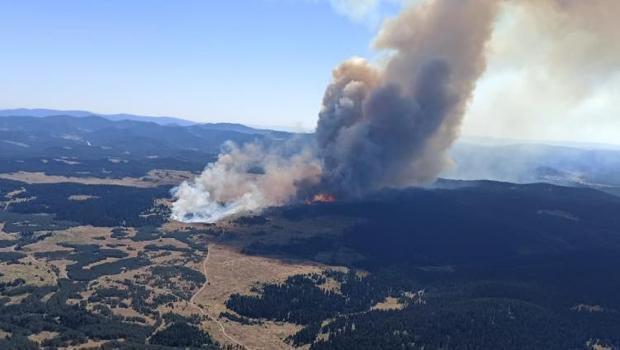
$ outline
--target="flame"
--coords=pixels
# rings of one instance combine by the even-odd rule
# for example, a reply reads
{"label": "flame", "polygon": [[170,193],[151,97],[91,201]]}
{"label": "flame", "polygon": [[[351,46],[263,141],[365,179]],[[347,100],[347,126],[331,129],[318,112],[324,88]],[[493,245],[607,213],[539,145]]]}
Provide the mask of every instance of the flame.
{"label": "flame", "polygon": [[306,202],[307,204],[316,203],[330,203],[336,201],[336,197],[333,195],[326,193],[321,193],[314,195],[311,200],[307,200]]}

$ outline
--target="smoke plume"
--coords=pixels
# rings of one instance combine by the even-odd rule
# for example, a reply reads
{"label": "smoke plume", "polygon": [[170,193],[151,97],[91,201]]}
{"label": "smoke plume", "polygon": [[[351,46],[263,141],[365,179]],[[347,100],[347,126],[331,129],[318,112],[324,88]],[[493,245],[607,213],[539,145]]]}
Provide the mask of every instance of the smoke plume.
{"label": "smoke plume", "polygon": [[316,132],[320,156],[323,161],[323,181],[330,191],[358,195],[387,186],[400,187],[413,185],[433,180],[445,165],[447,161],[446,151],[456,138],[466,106],[472,95],[475,83],[485,68],[485,45],[491,33],[497,2],[493,0],[460,1],[447,0],[431,2],[405,10],[400,16],[386,23],[374,44],[379,49],[388,50],[392,53],[385,67],[377,68],[358,58],[344,63],[334,71],[333,83],[327,88]]}
{"label": "smoke plume", "polygon": [[319,182],[322,167],[311,149],[306,147],[296,151],[291,155],[287,155],[285,147],[271,148],[255,143],[250,143],[240,147],[232,143],[227,143],[217,161],[208,165],[202,173],[191,182],[185,182],[173,190],[173,194],[176,199],[172,208],[172,218],[183,222],[215,222],[225,217],[241,212],[255,211],[270,206],[281,205],[293,199],[297,191],[297,186],[313,184]]}
{"label": "smoke plume", "polygon": [[536,17],[551,10],[554,14],[596,10],[583,8],[583,2],[576,0],[427,0],[421,4],[404,9],[400,15],[384,23],[374,43],[375,48],[385,53],[385,60],[376,65],[359,58],[353,58],[343,63],[333,71],[333,79],[325,92],[313,143],[295,152],[282,151],[281,147],[265,147],[255,143],[241,147],[228,145],[217,161],[209,165],[199,177],[178,187],[173,194],[177,199],[173,206],[173,217],[178,220],[212,222],[233,214],[310,198],[319,193],[335,194],[338,198],[359,196],[386,187],[405,187],[433,181],[449,162],[447,151],[459,134],[461,123],[478,81],[486,67],[487,45],[495,30],[497,13],[501,5],[512,4]]}
{"label": "smoke plume", "polygon": [[620,26],[617,21],[620,10],[620,0],[514,0],[503,4],[501,14],[488,47],[488,69],[480,81],[471,106],[467,114],[464,132],[471,135],[518,139],[541,140],[565,140],[602,143],[617,143],[620,138],[620,105],[616,102],[620,90]]}

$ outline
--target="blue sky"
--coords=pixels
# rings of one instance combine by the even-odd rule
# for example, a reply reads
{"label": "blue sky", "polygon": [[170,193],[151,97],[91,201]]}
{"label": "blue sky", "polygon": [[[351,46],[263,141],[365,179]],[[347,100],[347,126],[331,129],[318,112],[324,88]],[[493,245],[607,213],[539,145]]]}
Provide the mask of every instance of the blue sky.
{"label": "blue sky", "polygon": [[[397,13],[402,3],[418,0],[0,0],[0,108],[44,108],[88,110],[101,113],[126,113],[176,116],[200,122],[224,121],[297,130],[311,130],[315,126],[324,90],[330,79],[332,68],[353,55],[373,59],[372,41],[382,20]],[[620,104],[616,102],[620,89],[620,72],[615,64],[607,65],[593,81],[582,68],[584,62],[619,62],[620,45],[610,45],[620,34],[620,26],[610,25],[602,35],[574,25],[573,21],[548,24],[548,18],[537,24],[513,4],[505,7],[489,45],[488,70],[479,82],[463,126],[463,135],[518,139],[620,143]],[[555,46],[565,50],[560,61],[550,60],[549,52],[558,51]]]}
{"label": "blue sky", "polygon": [[376,17],[369,16],[352,19],[343,12],[346,8],[338,7],[326,0],[241,0],[227,1],[185,0],[117,0],[95,1],[71,0],[0,0],[0,73],[1,77],[0,108],[34,107],[68,109],[84,109],[104,113],[122,112],[152,115],[173,115],[199,121],[232,121],[260,125],[310,129],[314,126],[322,95],[334,66],[353,55],[372,56],[369,46],[378,24]]}

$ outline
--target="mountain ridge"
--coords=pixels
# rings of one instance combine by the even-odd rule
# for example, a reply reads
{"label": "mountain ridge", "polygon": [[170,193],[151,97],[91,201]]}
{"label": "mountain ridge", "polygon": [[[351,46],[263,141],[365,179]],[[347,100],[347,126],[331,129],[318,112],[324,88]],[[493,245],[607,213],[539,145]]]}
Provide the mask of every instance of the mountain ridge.
{"label": "mountain ridge", "polygon": [[104,114],[81,110],[61,110],[41,108],[35,108],[31,109],[27,108],[17,108],[15,109],[0,109],[0,117],[35,117],[39,118],[64,115],[74,117],[81,117],[98,116],[113,121],[120,121],[125,120],[149,122],[153,122],[162,125],[174,125],[187,126],[199,123],[180,118],[168,116],[147,116],[124,113],[112,114]]}

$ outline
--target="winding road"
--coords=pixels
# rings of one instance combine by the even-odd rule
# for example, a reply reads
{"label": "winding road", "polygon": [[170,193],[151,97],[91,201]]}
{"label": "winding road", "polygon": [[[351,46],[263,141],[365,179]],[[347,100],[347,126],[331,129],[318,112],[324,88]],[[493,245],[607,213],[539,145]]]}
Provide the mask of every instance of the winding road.
{"label": "winding road", "polygon": [[210,249],[208,249],[207,254],[202,264],[202,272],[206,279],[206,280],[202,286],[189,300],[189,304],[193,306],[199,310],[201,314],[205,316],[218,325],[221,331],[223,336],[234,344],[238,345],[243,349],[252,350],[252,349],[234,338],[227,333],[222,323],[215,317],[206,311],[204,306],[196,303],[195,300],[199,294],[203,292],[207,288],[209,281],[207,274],[207,265],[210,253]]}

